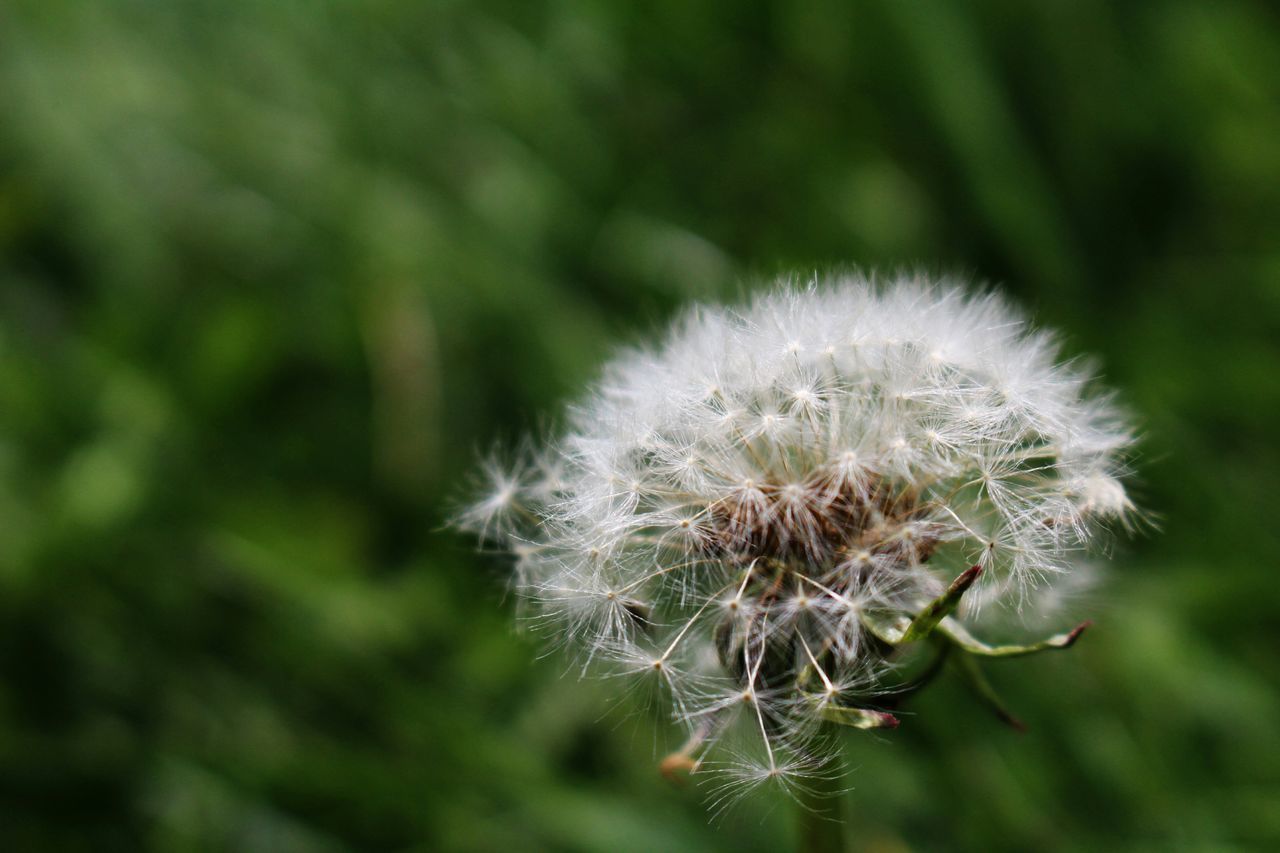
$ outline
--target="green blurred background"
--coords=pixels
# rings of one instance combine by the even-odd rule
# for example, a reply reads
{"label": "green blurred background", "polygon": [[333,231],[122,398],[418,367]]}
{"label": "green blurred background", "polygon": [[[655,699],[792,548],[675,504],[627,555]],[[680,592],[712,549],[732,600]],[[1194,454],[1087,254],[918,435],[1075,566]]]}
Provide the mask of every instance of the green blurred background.
{"label": "green blurred background", "polygon": [[991,666],[993,679],[1033,729],[1022,737],[1002,728],[950,682],[931,690],[896,733],[848,739],[857,839],[872,850],[1239,850],[1280,848],[1280,417],[1280,24],[1275,7],[1249,2],[693,2],[175,1],[90,3],[7,0],[0,7],[0,842],[6,850],[788,850],[789,809],[742,808],[709,825],[698,790],[671,788],[653,770],[670,734],[648,715],[610,706],[616,683],[581,682],[514,629],[500,565],[442,526],[481,450],[546,421],[589,380],[617,340],[639,340],[691,299],[735,298],[775,273],[851,262],[881,269],[912,263],[1001,283],[1080,352],[1097,354],[1147,430],[1136,492],[1164,529],[1119,546],[1108,585],[1080,603],[1098,626],[1070,655]]}

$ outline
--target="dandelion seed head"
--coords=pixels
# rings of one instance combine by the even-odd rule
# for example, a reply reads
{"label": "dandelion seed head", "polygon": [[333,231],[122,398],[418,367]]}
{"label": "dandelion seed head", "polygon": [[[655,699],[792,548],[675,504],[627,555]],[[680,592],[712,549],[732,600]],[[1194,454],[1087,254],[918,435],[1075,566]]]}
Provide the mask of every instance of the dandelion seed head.
{"label": "dandelion seed head", "polygon": [[869,613],[910,614],[929,602],[964,567],[983,567],[969,605],[1019,607],[1053,599],[1055,584],[1066,588],[1085,548],[1110,521],[1126,522],[1136,511],[1122,483],[1134,434],[1124,414],[1080,362],[1063,361],[1053,335],[1035,329],[1001,297],[910,275],[876,283],[855,275],[781,286],[740,308],[694,308],[659,342],[620,354],[572,411],[564,435],[511,469],[488,468],[486,494],[460,516],[460,524],[518,553],[517,585],[531,606],[531,620],[555,640],[626,674],[659,676],[700,757],[736,732],[762,748],[728,762],[732,777],[755,784],[823,766],[830,745],[815,735],[824,704],[869,686],[892,664],[870,650],[863,618]]}

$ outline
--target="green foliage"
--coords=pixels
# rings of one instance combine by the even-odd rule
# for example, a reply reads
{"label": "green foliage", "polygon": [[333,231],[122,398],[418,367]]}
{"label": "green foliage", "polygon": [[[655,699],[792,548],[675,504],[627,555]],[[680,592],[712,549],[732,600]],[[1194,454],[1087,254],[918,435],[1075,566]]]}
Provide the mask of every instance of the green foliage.
{"label": "green foliage", "polygon": [[1052,632],[1090,615],[1098,624],[1070,653],[984,668],[1032,730],[1021,737],[997,725],[946,675],[908,707],[896,732],[849,738],[854,834],[872,848],[1041,850],[1269,848],[1280,842],[1280,706],[1276,509],[1280,392],[1280,35],[1274,10],[1252,3],[773,2],[338,2],[159,0],[76,5],[16,0],[0,11],[0,827],[6,850],[777,850],[790,842],[787,809],[744,809],[708,826],[696,791],[672,789],[654,770],[673,733],[612,698],[613,682],[581,684],[510,629],[500,565],[440,528],[480,449],[541,422],[573,395],[617,340],[638,340],[689,299],[732,296],[763,275],[849,262],[880,268],[919,262],[1001,282],[1081,352],[1095,352],[1148,429],[1137,500],[1162,516],[1162,533],[1119,545],[1108,585],[1072,605]]}

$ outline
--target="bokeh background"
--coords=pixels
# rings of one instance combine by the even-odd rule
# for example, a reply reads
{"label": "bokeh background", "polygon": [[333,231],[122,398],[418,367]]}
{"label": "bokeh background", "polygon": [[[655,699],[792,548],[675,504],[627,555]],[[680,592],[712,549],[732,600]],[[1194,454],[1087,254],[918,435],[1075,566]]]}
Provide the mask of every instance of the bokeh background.
{"label": "bokeh background", "polygon": [[793,2],[128,0],[96,4],[9,0],[0,5],[0,842],[6,850],[224,850],[673,851],[790,849],[789,809],[748,807],[708,824],[698,790],[672,788],[653,769],[665,743],[661,722],[612,699],[616,683],[582,683],[513,628],[501,565],[443,526],[481,451],[554,419],[617,342],[651,335],[688,300],[738,298],[774,274],[841,264],[954,271],[1002,285],[1080,353],[1096,353],[1147,431],[1136,491],[1163,529],[1120,545],[1107,585],[1080,604],[1098,626],[1071,654],[991,666],[992,678],[1032,728],[1025,736],[1000,728],[955,684],[934,687],[896,733],[849,738],[856,838],[874,850],[1255,850],[1280,848],[1280,24],[1275,6],[1236,0],[1147,2]]}

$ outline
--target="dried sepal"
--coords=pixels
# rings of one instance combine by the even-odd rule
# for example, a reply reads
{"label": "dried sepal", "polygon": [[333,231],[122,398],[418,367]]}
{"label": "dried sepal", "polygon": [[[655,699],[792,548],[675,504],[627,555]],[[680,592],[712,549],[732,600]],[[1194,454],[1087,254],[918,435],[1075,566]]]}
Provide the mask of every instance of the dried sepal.
{"label": "dried sepal", "polygon": [[975,659],[966,654],[959,654],[952,657],[953,664],[966,684],[983,703],[1003,722],[1020,732],[1025,732],[1027,727],[1021,720],[1012,713],[986,677]]}
{"label": "dried sepal", "polygon": [[843,706],[827,701],[821,695],[813,695],[810,699],[817,711],[819,717],[824,721],[843,726],[862,730],[875,729],[888,729],[897,728],[900,723],[897,717],[889,713],[863,708]]}
{"label": "dried sepal", "polygon": [[914,617],[904,632],[900,642],[910,642],[927,637],[940,622],[954,612],[959,605],[964,594],[980,576],[983,570],[980,565],[975,565],[959,575],[942,595],[932,601]]}
{"label": "dried sepal", "polygon": [[881,610],[866,610],[859,614],[859,620],[862,627],[879,641],[890,646],[897,646],[903,643],[904,637],[912,622],[911,617],[906,614]]}
{"label": "dried sepal", "polygon": [[1037,642],[1026,644],[1011,644],[991,645],[977,639],[958,621],[949,617],[940,622],[937,631],[950,642],[969,654],[987,657],[1002,658],[1024,656],[1044,651],[1070,648],[1092,623],[1088,621],[1081,623],[1070,631],[1058,634]]}

